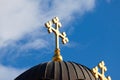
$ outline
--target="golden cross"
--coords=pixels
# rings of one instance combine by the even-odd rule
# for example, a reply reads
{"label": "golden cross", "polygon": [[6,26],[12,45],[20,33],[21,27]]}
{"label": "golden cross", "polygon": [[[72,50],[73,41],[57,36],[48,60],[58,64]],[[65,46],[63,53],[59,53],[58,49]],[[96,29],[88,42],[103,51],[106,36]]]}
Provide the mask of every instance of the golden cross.
{"label": "golden cross", "polygon": [[[101,63],[100,62],[97,68],[97,65],[94,69],[93,67],[93,70],[92,70],[95,75],[95,76],[97,79],[100,78],[100,80],[111,80],[111,77],[110,76],[106,77],[105,76],[105,71],[107,71],[107,69],[103,60]],[[99,73],[98,67],[101,69],[101,73]]]}
{"label": "golden cross", "polygon": [[[48,31],[49,33],[54,32],[55,34],[55,42],[56,48],[55,46],[56,50],[55,48],[55,54],[53,58],[54,61],[61,61],[62,59],[62,56],[60,54],[59,41],[59,37],[63,38],[62,39],[62,43],[65,44],[69,41],[67,37],[66,38],[66,33],[65,32],[61,33],[60,34],[59,28],[62,26],[60,22],[59,23],[59,19],[60,18],[56,17],[54,18],[50,21],[49,21],[46,23],[45,24],[46,28],[48,28]],[[52,27],[53,24],[55,24],[55,28]],[[60,57],[61,59],[59,59]],[[58,59],[58,57],[59,57],[59,58]]]}

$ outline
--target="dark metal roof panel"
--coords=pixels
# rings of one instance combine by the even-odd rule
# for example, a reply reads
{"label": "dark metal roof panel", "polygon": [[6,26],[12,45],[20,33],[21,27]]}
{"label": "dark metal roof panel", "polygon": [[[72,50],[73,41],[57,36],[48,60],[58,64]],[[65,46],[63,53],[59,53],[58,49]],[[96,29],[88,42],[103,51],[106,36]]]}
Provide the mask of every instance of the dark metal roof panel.
{"label": "dark metal roof panel", "polygon": [[73,62],[69,62],[61,61],[62,62],[50,61],[52,62],[48,62],[41,64],[40,64],[26,71],[15,79],[16,80],[96,80],[93,74],[92,75],[92,71],[88,68],[84,66]]}

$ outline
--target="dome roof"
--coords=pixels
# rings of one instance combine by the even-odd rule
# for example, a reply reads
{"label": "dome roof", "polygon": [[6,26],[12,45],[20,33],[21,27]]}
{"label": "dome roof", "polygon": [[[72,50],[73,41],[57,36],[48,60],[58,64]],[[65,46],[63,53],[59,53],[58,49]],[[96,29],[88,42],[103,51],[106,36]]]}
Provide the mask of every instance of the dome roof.
{"label": "dome roof", "polygon": [[50,61],[52,62],[48,62],[41,64],[38,65],[33,67],[30,69],[26,71],[16,78],[15,80],[96,80],[94,76],[95,75],[93,75],[91,70],[85,66],[72,62],[68,62],[62,61],[59,62],[55,61]]}

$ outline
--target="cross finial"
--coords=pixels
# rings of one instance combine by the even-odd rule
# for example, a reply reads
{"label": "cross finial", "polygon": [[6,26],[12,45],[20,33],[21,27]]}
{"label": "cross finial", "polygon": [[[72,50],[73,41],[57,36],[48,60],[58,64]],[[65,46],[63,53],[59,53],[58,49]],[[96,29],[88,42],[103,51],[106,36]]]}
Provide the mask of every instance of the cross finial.
{"label": "cross finial", "polygon": [[[46,23],[45,24],[46,28],[48,28],[48,31],[49,33],[54,32],[55,34],[55,46],[56,44],[55,50],[55,54],[53,58],[53,61],[61,61],[62,60],[62,56],[60,54],[59,41],[59,37],[63,38],[62,39],[62,43],[65,44],[69,41],[67,37],[66,38],[66,33],[65,32],[61,33],[60,34],[59,28],[62,26],[60,22],[59,23],[59,19],[60,18],[56,17],[54,18],[50,21],[49,21]],[[55,28],[51,26],[54,24],[55,24]]]}
{"label": "cross finial", "polygon": [[[100,77],[100,80],[111,80],[111,77],[109,77],[111,76],[105,77],[105,71],[107,71],[107,69],[103,60],[100,64],[99,62],[99,65],[94,68],[92,69],[94,70],[92,70],[95,75],[95,76],[98,80]],[[101,73],[99,72],[98,67],[101,69]]]}

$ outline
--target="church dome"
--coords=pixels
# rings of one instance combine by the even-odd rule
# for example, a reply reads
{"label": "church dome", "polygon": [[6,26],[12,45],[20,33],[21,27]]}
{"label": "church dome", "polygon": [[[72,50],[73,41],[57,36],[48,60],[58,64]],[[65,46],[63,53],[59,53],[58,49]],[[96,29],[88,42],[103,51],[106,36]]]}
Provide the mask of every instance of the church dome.
{"label": "church dome", "polygon": [[[59,19],[60,18],[56,17],[50,21],[48,21],[45,25],[47,29],[48,27],[48,31],[49,33],[54,32],[56,37],[55,38],[56,42],[55,40],[56,47],[55,45],[55,53],[52,59],[52,61],[40,64],[31,68],[20,75],[14,80],[111,80],[111,77],[110,76],[106,77],[104,74],[107,69],[104,63],[104,61],[102,61],[99,65],[92,69],[92,70],[83,65],[73,62],[65,62],[60,54],[59,41],[59,37],[63,39],[62,40],[63,44],[65,44],[69,41],[67,37],[66,36],[65,32],[61,33],[60,33],[59,29],[61,26],[61,22],[60,24]],[[51,26],[53,25],[51,24],[54,24],[55,28]],[[101,72],[98,71],[100,71],[101,69]],[[99,69],[100,67],[100,70]]]}
{"label": "church dome", "polygon": [[43,63],[33,67],[30,69],[26,71],[16,78],[15,80],[96,80],[91,70],[85,66],[79,64],[74,62],[57,61],[51,61],[49,62]]}

